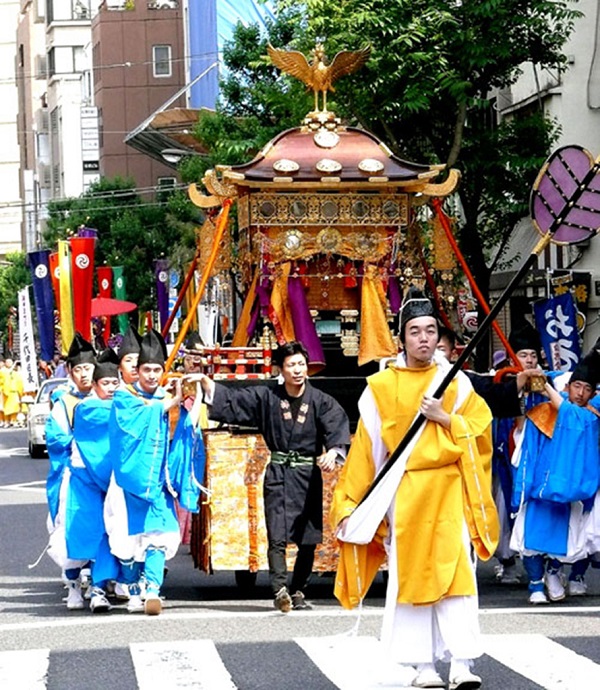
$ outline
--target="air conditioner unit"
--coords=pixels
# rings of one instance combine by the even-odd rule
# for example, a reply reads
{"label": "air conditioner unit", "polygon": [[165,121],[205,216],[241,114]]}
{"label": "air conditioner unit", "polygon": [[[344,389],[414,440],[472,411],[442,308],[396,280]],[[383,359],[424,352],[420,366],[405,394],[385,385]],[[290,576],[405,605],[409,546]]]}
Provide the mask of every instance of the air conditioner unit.
{"label": "air conditioner unit", "polygon": [[45,163],[39,163],[37,168],[38,172],[38,182],[41,189],[50,189],[52,183],[51,166]]}
{"label": "air conditioner unit", "polygon": [[35,55],[35,79],[46,79],[48,75],[47,74],[47,55]]}
{"label": "air conditioner unit", "polygon": [[35,114],[36,129],[39,134],[47,134],[49,131],[49,113],[48,109],[39,108]]}

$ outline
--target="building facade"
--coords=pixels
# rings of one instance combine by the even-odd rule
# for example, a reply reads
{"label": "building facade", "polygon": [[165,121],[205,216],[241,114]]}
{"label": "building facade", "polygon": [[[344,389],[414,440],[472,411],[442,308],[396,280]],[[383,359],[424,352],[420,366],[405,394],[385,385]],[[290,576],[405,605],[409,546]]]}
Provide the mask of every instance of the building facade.
{"label": "building facade", "polygon": [[23,212],[19,186],[19,149],[17,141],[18,123],[17,119],[18,105],[18,91],[14,72],[23,56],[15,54],[15,34],[21,3],[17,0],[3,0],[0,4],[0,141],[2,145],[2,155],[0,159],[0,257],[4,258],[8,253],[19,251],[21,244],[21,224]]}
{"label": "building facade", "polygon": [[[183,12],[177,0],[159,2],[145,0],[129,3],[112,0],[105,0],[92,24],[94,101],[98,110],[99,130],[99,171],[102,176],[111,177],[117,176],[133,178],[138,189],[146,191],[174,183],[176,172],[165,163],[154,160],[124,143],[126,135],[140,126],[185,86],[186,72],[185,68]],[[170,105],[185,107],[185,93]]]}

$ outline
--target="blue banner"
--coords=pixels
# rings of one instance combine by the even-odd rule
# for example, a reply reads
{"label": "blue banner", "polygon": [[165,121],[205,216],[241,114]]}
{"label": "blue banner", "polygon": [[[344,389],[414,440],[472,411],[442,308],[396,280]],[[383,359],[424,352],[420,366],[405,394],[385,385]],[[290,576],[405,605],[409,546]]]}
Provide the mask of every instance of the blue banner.
{"label": "blue banner", "polygon": [[540,334],[542,344],[548,363],[548,368],[555,371],[572,371],[580,359],[581,353],[577,324],[577,310],[572,294],[568,292],[561,295],[537,302],[533,306],[536,326]]}
{"label": "blue banner", "polygon": [[55,326],[53,293],[49,261],[50,250],[28,251],[28,259],[32,278],[40,347],[40,358],[48,362],[52,361],[55,351]]}

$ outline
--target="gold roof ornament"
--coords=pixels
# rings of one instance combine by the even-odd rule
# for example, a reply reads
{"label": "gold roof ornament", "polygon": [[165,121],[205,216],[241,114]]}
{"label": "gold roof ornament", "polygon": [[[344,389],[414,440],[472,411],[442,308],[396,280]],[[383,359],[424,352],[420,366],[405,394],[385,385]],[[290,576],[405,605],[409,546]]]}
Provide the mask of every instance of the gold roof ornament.
{"label": "gold roof ornament", "polygon": [[[366,46],[357,51],[341,51],[336,54],[330,64],[327,60],[323,45],[318,43],[312,52],[313,58],[310,63],[302,52],[294,50],[288,51],[275,48],[268,44],[268,54],[273,64],[281,70],[299,79],[313,90],[315,99],[315,115],[327,113],[327,91],[335,91],[333,83],[341,77],[353,73],[365,64],[370,55],[371,47]],[[319,109],[319,93],[322,93],[322,109]]]}
{"label": "gold roof ornament", "polygon": [[197,206],[203,208],[214,208],[223,204],[224,199],[229,198],[233,199],[237,197],[237,188],[233,185],[222,182],[217,176],[215,171],[211,169],[206,172],[202,180],[210,195],[205,195],[200,191],[195,183],[190,184],[188,188],[188,194],[192,202]]}

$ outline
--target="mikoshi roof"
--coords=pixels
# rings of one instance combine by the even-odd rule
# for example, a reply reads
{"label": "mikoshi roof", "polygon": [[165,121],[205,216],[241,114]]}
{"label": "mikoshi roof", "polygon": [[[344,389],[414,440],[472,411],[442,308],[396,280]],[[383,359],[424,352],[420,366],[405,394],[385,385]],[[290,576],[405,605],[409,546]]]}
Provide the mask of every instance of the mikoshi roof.
{"label": "mikoshi roof", "polygon": [[404,161],[392,153],[387,146],[371,133],[354,127],[339,127],[334,130],[320,129],[316,132],[304,127],[284,131],[269,142],[253,160],[245,164],[232,166],[216,166],[223,176],[223,181],[242,186],[273,186],[290,188],[301,186],[343,182],[362,187],[370,185],[377,187],[383,184],[417,189],[434,180],[445,166],[421,164]]}

